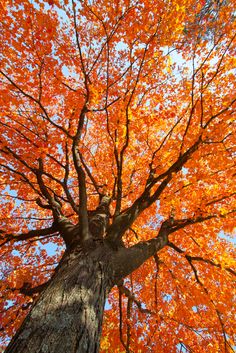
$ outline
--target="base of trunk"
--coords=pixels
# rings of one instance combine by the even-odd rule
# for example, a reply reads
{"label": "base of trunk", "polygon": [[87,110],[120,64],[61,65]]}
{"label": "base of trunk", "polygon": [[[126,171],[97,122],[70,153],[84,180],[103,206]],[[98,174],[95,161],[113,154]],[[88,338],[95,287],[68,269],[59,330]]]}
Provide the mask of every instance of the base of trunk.
{"label": "base of trunk", "polygon": [[[105,256],[98,252],[97,259],[83,253],[80,249],[75,249],[72,253],[65,255],[62,262],[51,281],[49,285],[34,305],[30,313],[8,347],[5,353],[98,353],[101,333],[104,307],[107,293],[109,289],[109,285],[108,264],[100,259]],[[104,250],[101,246],[101,251]]]}

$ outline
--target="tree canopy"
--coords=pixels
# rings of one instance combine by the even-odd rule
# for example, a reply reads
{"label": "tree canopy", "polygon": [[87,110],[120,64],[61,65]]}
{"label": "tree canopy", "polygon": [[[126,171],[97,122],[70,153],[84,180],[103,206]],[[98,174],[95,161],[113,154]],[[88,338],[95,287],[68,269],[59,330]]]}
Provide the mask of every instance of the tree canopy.
{"label": "tree canopy", "polygon": [[235,319],[235,251],[232,237],[234,233],[236,204],[235,172],[236,46],[235,1],[199,0],[135,0],[71,0],[6,0],[1,3],[0,132],[0,190],[1,203],[0,216],[1,264],[1,329],[3,346],[17,329],[37,296],[38,291],[51,276],[70,240],[59,233],[56,224],[63,218],[86,229],[88,218],[104,195],[110,198],[109,237],[111,241],[119,240],[121,246],[130,247],[157,239],[161,229],[168,227],[168,240],[166,245],[114,288],[109,296],[104,319],[101,352],[233,352],[236,328]]}

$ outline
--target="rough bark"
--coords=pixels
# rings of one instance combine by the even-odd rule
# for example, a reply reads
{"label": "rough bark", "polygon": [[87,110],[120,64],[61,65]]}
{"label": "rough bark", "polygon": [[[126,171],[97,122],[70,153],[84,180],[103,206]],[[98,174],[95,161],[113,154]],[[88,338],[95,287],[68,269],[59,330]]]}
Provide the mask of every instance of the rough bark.
{"label": "rough bark", "polygon": [[88,211],[88,220],[87,235],[82,233],[80,224],[73,225],[66,217],[59,217],[52,227],[53,232],[58,231],[65,242],[67,249],[53,276],[34,304],[29,314],[4,353],[99,353],[99,347],[105,301],[110,289],[166,245],[168,241],[168,235],[171,231],[169,221],[163,222],[157,237],[145,242],[141,242],[129,248],[124,247],[122,241],[123,228],[117,227],[116,233],[122,233],[112,239],[109,233],[109,211],[110,197],[103,196],[96,210]]}
{"label": "rough bark", "polygon": [[41,295],[34,305],[30,313],[26,318],[21,327],[6,350],[6,353],[92,353],[99,352],[99,345],[102,325],[102,321],[106,295],[111,287],[111,274],[108,267],[107,250],[104,246],[100,246],[96,251],[92,251],[90,255],[86,254],[78,247],[65,254],[56,272],[45,291]]}

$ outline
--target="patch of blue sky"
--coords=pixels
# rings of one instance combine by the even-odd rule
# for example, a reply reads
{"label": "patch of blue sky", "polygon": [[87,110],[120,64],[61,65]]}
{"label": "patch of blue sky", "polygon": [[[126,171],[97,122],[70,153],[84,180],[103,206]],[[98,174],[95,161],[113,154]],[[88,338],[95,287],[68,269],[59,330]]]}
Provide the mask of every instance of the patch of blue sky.
{"label": "patch of blue sky", "polygon": [[184,343],[180,342],[182,343],[178,343],[176,346],[177,350],[177,352],[182,353],[189,353],[192,351],[190,350],[186,347]]}
{"label": "patch of blue sky", "polygon": [[235,244],[236,244],[236,226],[233,233],[225,233],[222,229],[218,234],[219,238],[220,238],[227,241],[232,243]]}
{"label": "patch of blue sky", "polygon": [[[2,198],[1,202],[5,203],[9,200],[6,199],[8,198],[7,196],[13,197],[13,198],[17,197],[17,192],[16,190],[12,190],[10,187],[10,186],[7,185],[3,191],[4,192],[0,194],[0,198],[1,196]],[[20,200],[19,201],[20,203]]]}
{"label": "patch of blue sky", "polygon": [[167,303],[171,302],[171,301],[173,297],[171,294],[165,293],[163,293],[161,294],[164,302],[169,302]]}
{"label": "patch of blue sky", "polygon": [[111,304],[110,304],[108,299],[106,299],[105,306],[105,310],[110,310],[112,308]]}

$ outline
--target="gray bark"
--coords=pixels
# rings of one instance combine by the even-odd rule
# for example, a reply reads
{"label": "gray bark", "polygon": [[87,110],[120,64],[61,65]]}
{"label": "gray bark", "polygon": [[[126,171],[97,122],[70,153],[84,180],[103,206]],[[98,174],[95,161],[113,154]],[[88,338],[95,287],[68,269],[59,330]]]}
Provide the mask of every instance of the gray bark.
{"label": "gray bark", "polygon": [[49,284],[34,305],[30,313],[26,318],[21,327],[6,350],[5,353],[94,353],[99,352],[99,345],[102,325],[102,321],[106,295],[111,287],[110,274],[107,258],[107,250],[102,245],[99,250],[92,251],[91,255],[86,254],[78,247],[69,253],[65,254],[55,274]]}
{"label": "gray bark", "polygon": [[[5,353],[99,353],[99,348],[103,315],[106,296],[111,288],[143,263],[166,245],[168,241],[169,222],[163,222],[157,237],[145,242],[141,242],[129,248],[123,246],[121,234],[113,240],[109,235],[109,204],[111,200],[107,197],[103,197],[98,207],[88,214],[87,236],[82,230],[80,224],[74,225],[64,217],[58,219],[53,228],[59,231],[65,242],[67,249],[51,279],[34,304],[30,312],[6,349]],[[118,232],[123,231],[117,226]]]}

